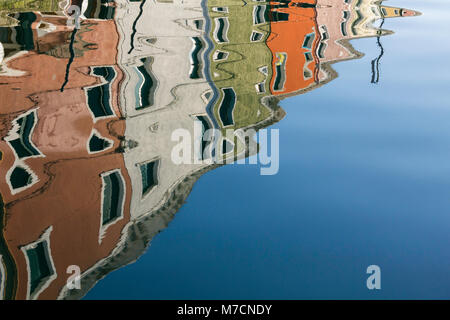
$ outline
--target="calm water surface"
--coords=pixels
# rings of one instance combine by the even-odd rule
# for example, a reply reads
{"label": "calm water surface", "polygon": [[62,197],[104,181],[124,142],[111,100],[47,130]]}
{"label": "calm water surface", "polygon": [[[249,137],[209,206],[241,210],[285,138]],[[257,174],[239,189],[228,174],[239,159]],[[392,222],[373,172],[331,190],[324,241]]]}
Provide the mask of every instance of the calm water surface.
{"label": "calm water surface", "polygon": [[[450,173],[450,71],[448,35],[450,7],[446,0],[399,0],[378,4],[368,1],[292,1],[287,5],[268,1],[264,10],[242,7],[238,0],[162,4],[120,1],[104,6],[84,3],[80,30],[65,25],[64,9],[56,8],[8,9],[9,16],[20,22],[20,27],[5,24],[1,32],[4,55],[0,77],[0,93],[7,104],[2,106],[2,172],[5,178],[0,191],[6,208],[0,249],[3,298],[171,299],[450,299],[449,207]],[[192,131],[195,118],[214,128],[279,129],[279,173],[261,176],[261,165],[174,165],[170,157],[173,144],[171,133],[180,127]],[[367,266],[379,265],[382,273],[381,290],[367,290]],[[67,266],[79,266],[82,274],[81,290],[66,289]],[[234,88],[235,103],[226,103],[226,88]],[[23,17],[30,11],[38,18]],[[54,10],[54,15],[40,13]]]}

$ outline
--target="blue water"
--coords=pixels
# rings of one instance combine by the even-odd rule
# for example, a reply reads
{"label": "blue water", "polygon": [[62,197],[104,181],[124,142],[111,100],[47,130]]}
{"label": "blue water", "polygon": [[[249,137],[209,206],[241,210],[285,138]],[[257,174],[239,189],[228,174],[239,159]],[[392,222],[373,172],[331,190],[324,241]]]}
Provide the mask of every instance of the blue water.
{"label": "blue water", "polygon": [[[327,85],[309,93],[282,100],[281,105],[287,112],[286,118],[272,127],[280,129],[280,173],[273,176],[259,176],[259,166],[226,166],[210,172],[200,178],[185,204],[166,230],[154,239],[148,251],[135,263],[111,273],[87,294],[86,299],[121,299],[125,297],[131,299],[434,299],[450,298],[450,89],[450,50],[448,17],[450,13],[449,0],[405,1],[389,1],[388,5],[408,7],[423,13],[420,17],[385,20],[384,29],[395,30],[395,34],[381,39],[385,52],[381,62],[380,84],[371,84],[370,63],[379,53],[375,38],[351,41],[357,50],[366,54],[363,58],[333,65],[340,77]],[[373,263],[381,268],[381,290],[368,290],[366,286],[366,268]]]}

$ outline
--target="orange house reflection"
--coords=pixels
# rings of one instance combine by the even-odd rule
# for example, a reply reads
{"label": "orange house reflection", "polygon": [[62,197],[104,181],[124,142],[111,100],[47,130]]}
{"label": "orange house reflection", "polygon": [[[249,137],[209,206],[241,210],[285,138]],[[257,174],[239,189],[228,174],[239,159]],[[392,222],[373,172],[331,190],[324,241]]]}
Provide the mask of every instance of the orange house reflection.
{"label": "orange house reflection", "polygon": [[273,75],[270,86],[272,95],[284,95],[304,89],[312,85],[318,81],[318,70],[319,60],[317,56],[317,47],[320,40],[316,19],[317,15],[316,6],[316,0],[303,0],[301,1],[278,2],[274,1],[270,3],[271,8],[270,12],[271,30],[271,35],[267,41],[267,45],[273,54]]}

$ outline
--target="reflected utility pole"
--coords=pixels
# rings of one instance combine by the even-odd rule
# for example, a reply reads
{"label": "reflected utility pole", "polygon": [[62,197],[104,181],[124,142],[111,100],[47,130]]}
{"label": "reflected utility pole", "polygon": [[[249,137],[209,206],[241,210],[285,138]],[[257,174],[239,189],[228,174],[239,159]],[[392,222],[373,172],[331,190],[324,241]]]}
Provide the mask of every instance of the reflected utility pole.
{"label": "reflected utility pole", "polygon": [[378,57],[371,62],[372,70],[372,76],[371,83],[376,84],[379,82],[380,76],[380,61],[384,54],[384,49],[380,39],[381,39],[382,32],[382,28],[384,24],[385,20],[385,16],[382,12],[382,21],[377,32],[378,36],[377,37],[377,45],[380,49],[380,53]]}
{"label": "reflected utility pole", "polygon": [[132,32],[130,42],[130,49],[127,54],[131,54],[135,48],[134,44],[134,40],[137,32],[137,24],[139,21],[143,13],[143,9],[145,4],[147,0],[142,0],[141,5],[140,3],[139,13],[132,25]]}
{"label": "reflected utility pole", "polygon": [[69,51],[70,55],[68,63],[66,67],[65,79],[61,87],[60,91],[63,92],[69,80],[70,68],[75,58],[74,44],[76,40],[76,34],[79,28],[80,30],[80,25],[81,7],[73,5],[68,8],[67,13],[69,16],[67,20],[67,26],[71,26],[73,22],[73,30],[70,41],[69,47]]}

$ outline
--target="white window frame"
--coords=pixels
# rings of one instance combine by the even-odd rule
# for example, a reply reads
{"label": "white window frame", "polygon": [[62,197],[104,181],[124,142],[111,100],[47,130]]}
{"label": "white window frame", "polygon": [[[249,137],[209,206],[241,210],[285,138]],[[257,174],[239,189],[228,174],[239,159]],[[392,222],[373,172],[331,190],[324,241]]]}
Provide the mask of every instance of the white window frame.
{"label": "white window frame", "polygon": [[50,276],[48,278],[35,294],[31,294],[31,283],[28,279],[27,284],[27,300],[36,300],[43,291],[47,289],[52,282],[57,278],[57,273],[52,256],[51,248],[50,235],[53,229],[53,226],[49,226],[44,232],[39,239],[34,242],[20,248],[23,253],[24,254],[27,266],[28,278],[30,278],[31,274],[31,270],[29,261],[27,253],[27,250],[33,249],[38,244],[42,242],[47,242],[48,253],[49,263],[50,261],[50,266],[53,270],[53,274]]}

